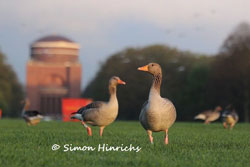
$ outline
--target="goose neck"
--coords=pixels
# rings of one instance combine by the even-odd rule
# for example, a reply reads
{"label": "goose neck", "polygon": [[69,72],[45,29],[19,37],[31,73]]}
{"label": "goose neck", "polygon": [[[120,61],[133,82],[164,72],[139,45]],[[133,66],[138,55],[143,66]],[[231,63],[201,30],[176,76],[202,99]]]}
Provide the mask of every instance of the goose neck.
{"label": "goose neck", "polygon": [[116,88],[117,90],[116,86],[109,86],[109,91],[110,97],[109,101],[111,101],[117,99],[116,94]]}
{"label": "goose neck", "polygon": [[160,73],[158,74],[153,76],[153,83],[151,87],[151,92],[158,92],[156,93],[160,94],[160,90],[162,79],[162,74]]}

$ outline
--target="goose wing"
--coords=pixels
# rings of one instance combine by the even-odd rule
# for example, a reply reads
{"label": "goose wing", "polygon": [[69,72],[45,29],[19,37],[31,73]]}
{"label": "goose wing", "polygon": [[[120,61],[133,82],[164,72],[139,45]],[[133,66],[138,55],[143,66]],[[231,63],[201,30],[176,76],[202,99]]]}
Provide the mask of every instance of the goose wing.
{"label": "goose wing", "polygon": [[98,111],[105,103],[100,101],[96,101],[96,102],[91,103],[84,107],[81,108],[76,112],[82,115],[82,117],[85,117],[86,113],[95,112],[93,111]]}
{"label": "goose wing", "polygon": [[139,120],[141,124],[144,128],[145,129],[147,129],[147,122],[145,118],[145,113],[147,109],[146,108],[148,107],[146,107],[148,103],[148,99],[147,102],[146,100],[142,106],[142,108],[139,116]]}
{"label": "goose wing", "polygon": [[231,116],[236,122],[239,120],[239,117],[235,110],[231,111],[227,111],[223,112],[222,117],[224,121],[227,117]]}
{"label": "goose wing", "polygon": [[103,107],[104,102],[98,101],[91,103],[79,109],[76,113],[83,114],[84,114],[85,111],[91,109],[96,109],[101,107],[102,105]]}
{"label": "goose wing", "polygon": [[29,116],[27,117],[32,117],[40,115],[43,115],[41,113],[36,110],[27,110],[29,111],[25,111],[24,115]]}
{"label": "goose wing", "polygon": [[236,122],[238,122],[239,118],[239,117],[236,111],[233,111],[232,114],[233,117]]}
{"label": "goose wing", "polygon": [[212,114],[212,110],[206,110],[208,111],[204,111],[197,115],[196,115],[194,119],[198,119],[205,120]]}
{"label": "goose wing", "polygon": [[103,107],[104,102],[98,101],[91,103],[77,110],[79,111],[71,113],[71,119],[74,119],[83,120],[83,118],[84,118],[87,111],[90,112],[88,111],[93,111],[101,107],[102,105]]}

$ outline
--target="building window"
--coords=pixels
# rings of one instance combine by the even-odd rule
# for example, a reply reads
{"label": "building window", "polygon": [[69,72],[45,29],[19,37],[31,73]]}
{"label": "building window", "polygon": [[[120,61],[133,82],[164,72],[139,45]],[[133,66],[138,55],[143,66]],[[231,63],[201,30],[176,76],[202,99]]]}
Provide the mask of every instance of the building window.
{"label": "building window", "polygon": [[61,100],[63,97],[63,96],[47,94],[45,95],[41,95],[40,99],[40,103],[41,113],[46,116],[49,116],[57,118],[61,116]]}

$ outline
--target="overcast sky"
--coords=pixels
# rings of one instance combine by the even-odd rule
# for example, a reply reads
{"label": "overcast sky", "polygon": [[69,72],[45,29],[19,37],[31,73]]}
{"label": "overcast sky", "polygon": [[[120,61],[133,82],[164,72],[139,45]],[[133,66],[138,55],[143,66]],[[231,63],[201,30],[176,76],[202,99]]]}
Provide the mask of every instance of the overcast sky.
{"label": "overcast sky", "polygon": [[228,34],[240,23],[244,21],[250,23],[250,0],[0,0],[0,49],[7,57],[8,63],[12,65],[22,83],[25,84],[25,67],[30,55],[30,44],[34,41],[46,35],[55,34],[67,37],[80,44],[80,60],[83,66],[82,88],[86,87],[87,83],[94,77],[99,68],[100,62],[104,62],[107,57],[116,52],[128,47],[141,47],[152,44],[166,44],[184,50],[208,54],[215,54]]}

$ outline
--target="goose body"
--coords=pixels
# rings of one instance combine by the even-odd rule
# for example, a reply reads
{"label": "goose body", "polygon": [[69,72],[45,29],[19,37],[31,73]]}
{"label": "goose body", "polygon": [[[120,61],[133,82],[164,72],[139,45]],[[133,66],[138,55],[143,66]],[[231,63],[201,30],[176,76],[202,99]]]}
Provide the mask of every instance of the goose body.
{"label": "goose body", "polygon": [[30,103],[28,99],[27,100],[26,98],[25,103],[22,113],[22,116],[28,125],[37,125],[43,117],[41,113],[35,110],[28,110]]}
{"label": "goose body", "polygon": [[203,123],[208,124],[209,124],[209,123],[214,121],[218,119],[219,119],[220,115],[220,111],[223,109],[219,106],[218,106],[213,110],[206,110],[206,111],[199,113],[201,114],[196,115],[194,119],[200,119],[206,121]]}
{"label": "goose body", "polygon": [[230,105],[229,105],[222,114],[223,125],[225,129],[227,129],[229,124],[230,128],[231,129],[232,129],[238,121],[239,119],[239,117],[237,113],[234,108]]}
{"label": "goose body", "polygon": [[176,113],[175,108],[172,102],[166,98],[163,98],[158,95],[159,94],[155,94],[151,96],[150,96],[148,101],[145,102],[144,106],[143,106],[140,114],[139,119],[144,129],[148,130],[152,130],[153,132],[157,132],[166,130],[166,129],[170,128],[175,121],[176,117]]}
{"label": "goose body", "polygon": [[113,122],[116,118],[118,114],[118,103],[117,98],[115,98],[108,102],[102,102],[100,101],[94,102],[90,104],[85,107],[81,108],[79,112],[81,113],[81,119],[87,123],[94,126],[104,126],[108,125]]}
{"label": "goose body", "polygon": [[76,113],[72,113],[71,119],[78,119],[82,121],[82,125],[86,128],[89,135],[90,137],[92,134],[91,129],[87,124],[100,127],[100,136],[102,136],[104,127],[105,127],[113,122],[114,122],[117,117],[118,113],[118,102],[116,94],[116,88],[118,84],[125,84],[125,82],[119,79],[121,78],[117,77],[112,77],[109,82],[109,86],[110,98],[108,102],[98,101],[91,103],[86,106],[79,109]]}
{"label": "goose body", "polygon": [[165,131],[165,144],[168,144],[168,130],[176,120],[176,110],[172,102],[166,98],[162,98],[160,94],[160,89],[162,76],[161,69],[160,65],[155,63],[151,63],[143,67],[138,68],[138,70],[150,72],[153,76],[153,83],[151,87],[148,100],[145,102],[141,110],[140,117],[139,115],[139,120],[143,127],[147,132],[149,136],[150,142],[153,143],[153,141],[152,132],[156,132]]}

